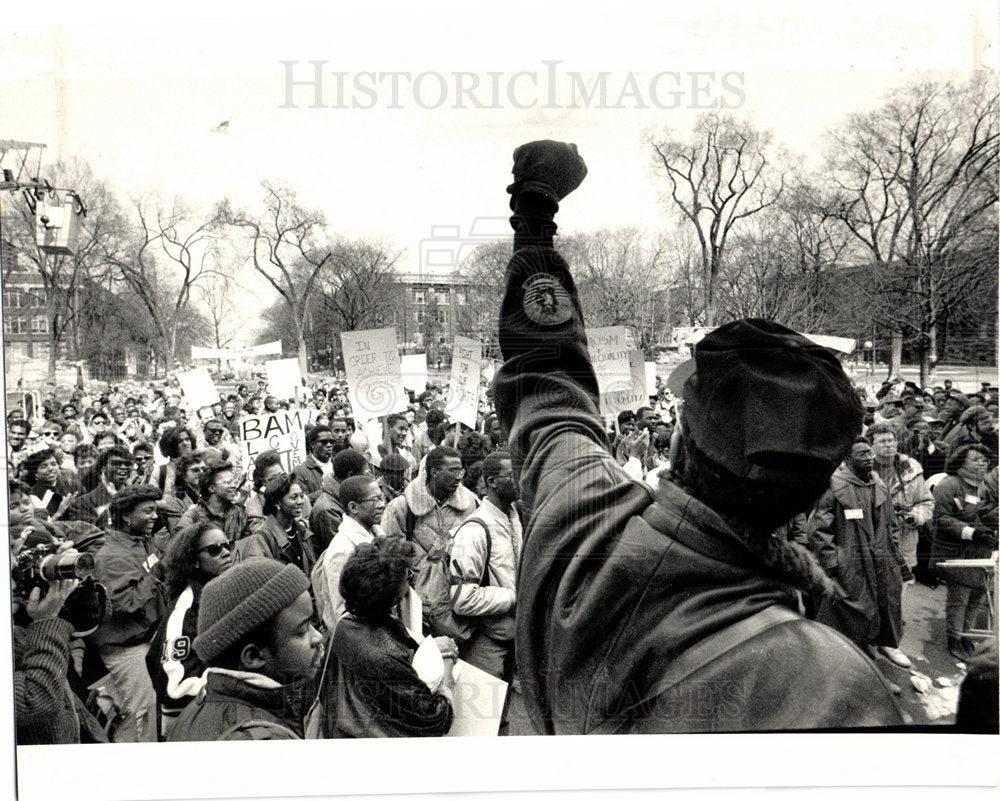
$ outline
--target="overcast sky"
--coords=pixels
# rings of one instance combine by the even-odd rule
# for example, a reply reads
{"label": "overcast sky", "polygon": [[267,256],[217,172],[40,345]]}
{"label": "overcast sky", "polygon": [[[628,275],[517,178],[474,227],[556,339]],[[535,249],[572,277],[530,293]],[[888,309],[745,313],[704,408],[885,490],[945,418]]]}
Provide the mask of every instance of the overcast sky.
{"label": "overcast sky", "polygon": [[[788,149],[818,166],[823,132],[852,112],[873,106],[884,92],[926,70],[968,70],[980,62],[995,66],[996,52],[981,45],[983,32],[997,29],[995,4],[958,2],[946,13],[941,4],[846,2],[806,15],[801,2],[768,3],[766,15],[747,3],[705,3],[676,10],[668,4],[574,3],[505,2],[472,10],[463,3],[422,3],[418,12],[397,3],[372,3],[364,10],[338,10],[335,3],[295,4],[299,12],[279,17],[236,4],[206,13],[204,3],[171,4],[172,10],[128,9],[118,16],[91,4],[9,9],[0,57],[0,137],[48,143],[46,162],[61,156],[83,156],[124,195],[155,188],[167,196],[178,193],[206,207],[227,195],[239,203],[258,208],[261,179],[280,179],[297,188],[304,203],[323,209],[337,232],[385,238],[403,251],[402,267],[421,269],[421,251],[449,249],[452,241],[503,225],[512,148],[535,138],[576,141],[591,171],[584,185],[564,203],[560,223],[565,232],[631,224],[652,229],[669,225],[642,133],[669,127],[686,137],[696,117],[715,101],[771,130]],[[323,108],[317,108],[314,62],[319,62]],[[223,120],[230,120],[228,136],[211,132]]]}

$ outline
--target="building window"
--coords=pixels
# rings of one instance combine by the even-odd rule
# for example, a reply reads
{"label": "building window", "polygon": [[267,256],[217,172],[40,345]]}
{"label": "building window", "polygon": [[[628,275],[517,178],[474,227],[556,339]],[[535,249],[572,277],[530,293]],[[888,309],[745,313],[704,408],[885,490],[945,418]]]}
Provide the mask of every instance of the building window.
{"label": "building window", "polygon": [[423,321],[425,313],[423,310],[415,310],[415,319],[418,324]]}
{"label": "building window", "polygon": [[46,304],[46,294],[44,289],[39,288],[32,291],[29,296],[31,306],[37,308],[44,307]]}
{"label": "building window", "polygon": [[455,290],[455,300],[457,305],[466,305],[466,296],[464,291]]}
{"label": "building window", "polygon": [[48,333],[49,327],[49,321],[47,317],[37,316],[32,318],[31,323],[31,332],[40,334],[43,333]]}
{"label": "building window", "polygon": [[440,305],[449,305],[449,293],[447,289],[436,289],[435,292],[435,298],[436,302]]}
{"label": "building window", "polygon": [[414,290],[414,303],[417,305],[422,305],[426,304],[426,294],[424,290]]}
{"label": "building window", "polygon": [[24,318],[9,318],[4,320],[4,334],[25,334],[28,330],[28,321]]}
{"label": "building window", "polygon": [[11,308],[20,308],[24,305],[27,305],[26,301],[26,297],[22,294],[20,290],[15,288],[3,291],[3,306]]}
{"label": "building window", "polygon": [[440,324],[448,324],[448,317],[447,310],[441,310],[439,309],[437,313],[437,319]]}

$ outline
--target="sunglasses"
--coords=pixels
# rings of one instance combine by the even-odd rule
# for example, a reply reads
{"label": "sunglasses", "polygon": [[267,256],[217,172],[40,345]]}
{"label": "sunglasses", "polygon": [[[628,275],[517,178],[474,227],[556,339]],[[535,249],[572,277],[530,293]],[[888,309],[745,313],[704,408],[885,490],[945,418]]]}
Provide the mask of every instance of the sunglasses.
{"label": "sunglasses", "polygon": [[207,553],[210,557],[217,557],[221,555],[223,551],[231,553],[233,549],[233,543],[230,539],[221,543],[213,543],[198,549],[199,553],[203,552]]}

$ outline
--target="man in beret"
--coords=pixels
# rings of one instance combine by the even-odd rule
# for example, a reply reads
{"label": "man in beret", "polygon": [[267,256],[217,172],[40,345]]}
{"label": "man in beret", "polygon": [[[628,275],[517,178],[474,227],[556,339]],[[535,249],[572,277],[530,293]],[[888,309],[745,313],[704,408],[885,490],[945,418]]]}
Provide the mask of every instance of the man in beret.
{"label": "man in beret", "polygon": [[493,386],[498,413],[507,432],[526,519],[516,615],[516,669],[522,690],[512,704],[509,731],[547,734],[713,732],[891,725],[903,723],[889,688],[870,659],[839,632],[798,615],[796,589],[823,597],[835,588],[806,549],[771,533],[817,500],[861,429],[861,406],[836,356],[793,331],[766,320],[744,320],[722,326],[699,342],[693,360],[668,385],[684,402],[672,443],[673,480],[662,479],[657,490],[629,479],[610,454],[598,409],[598,383],[589,357],[581,307],[569,266],[552,246],[559,202],[582,182],[587,170],[574,145],[542,140],[519,147],[514,154],[514,182],[510,187],[514,243],[498,325],[504,361]]}
{"label": "man in beret", "polygon": [[323,639],[313,625],[308,578],[295,566],[264,558],[251,558],[237,564],[205,585],[198,610],[197,635],[192,644],[199,658],[206,664],[206,692],[184,708],[169,736],[170,742],[218,740],[294,739],[304,737],[304,717],[312,697],[308,685],[322,666],[324,654]]}

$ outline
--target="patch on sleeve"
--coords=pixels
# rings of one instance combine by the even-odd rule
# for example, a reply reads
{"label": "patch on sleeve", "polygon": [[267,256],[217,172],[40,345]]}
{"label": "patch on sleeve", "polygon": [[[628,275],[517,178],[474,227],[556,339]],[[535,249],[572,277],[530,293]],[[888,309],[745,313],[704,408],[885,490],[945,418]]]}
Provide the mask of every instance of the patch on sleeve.
{"label": "patch on sleeve", "polygon": [[573,312],[571,298],[562,283],[554,276],[546,274],[534,274],[522,285],[523,295],[522,305],[526,316],[537,324],[547,326],[563,324],[571,319]]}

